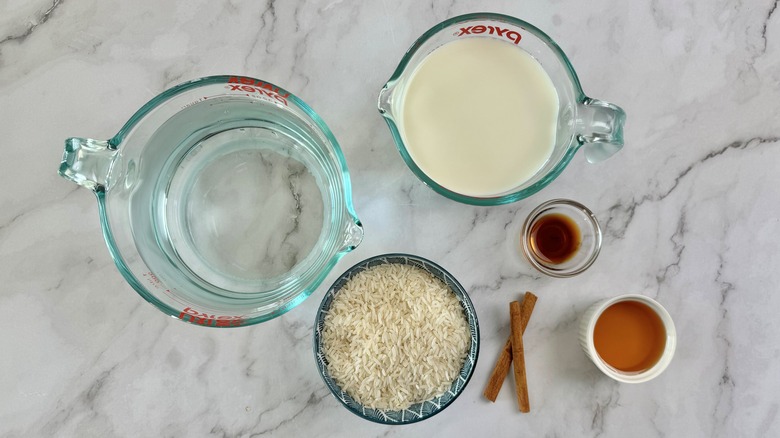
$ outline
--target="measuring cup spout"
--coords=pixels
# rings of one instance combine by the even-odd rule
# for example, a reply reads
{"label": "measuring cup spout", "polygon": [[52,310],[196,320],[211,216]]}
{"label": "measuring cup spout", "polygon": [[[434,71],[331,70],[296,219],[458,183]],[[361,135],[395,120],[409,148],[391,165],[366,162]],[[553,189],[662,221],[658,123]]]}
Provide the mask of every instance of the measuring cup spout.
{"label": "measuring cup spout", "polygon": [[391,81],[386,84],[382,89],[378,97],[378,102],[377,104],[380,114],[387,118],[391,119],[393,118],[392,109],[392,102],[394,91],[396,87],[396,81]]}
{"label": "measuring cup spout", "polygon": [[107,185],[108,175],[117,153],[117,149],[111,146],[110,142],[83,138],[70,138],[65,141],[65,148],[59,170],[59,175],[82,186],[97,192],[105,191]]}
{"label": "measuring cup spout", "polygon": [[345,252],[353,250],[362,242],[364,235],[362,224],[359,220],[355,219],[354,221],[350,219],[347,223],[344,245],[343,246]]}
{"label": "measuring cup spout", "polygon": [[625,112],[619,107],[610,103],[587,97],[579,106],[577,112],[577,131],[580,141],[585,144],[585,155],[588,162],[593,163],[605,160],[621,149],[624,143],[623,130],[626,118]]}

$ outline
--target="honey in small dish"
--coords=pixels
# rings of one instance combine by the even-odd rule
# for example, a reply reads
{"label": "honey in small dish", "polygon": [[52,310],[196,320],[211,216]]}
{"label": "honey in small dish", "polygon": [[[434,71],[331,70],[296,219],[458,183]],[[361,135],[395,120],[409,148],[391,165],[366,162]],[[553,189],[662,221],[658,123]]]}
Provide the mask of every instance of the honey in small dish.
{"label": "honey in small dish", "polygon": [[650,306],[637,301],[627,300],[614,303],[602,312],[596,323],[593,336],[594,345],[599,356],[608,364],[619,371],[628,372],[641,372],[649,369],[658,362],[664,351],[666,344],[666,332],[661,318]]}
{"label": "honey in small dish", "polygon": [[529,245],[539,261],[545,264],[551,264],[555,265],[563,263],[572,258],[577,252],[581,244],[581,233],[576,223],[566,215],[554,213],[540,217],[533,225],[529,237]]}

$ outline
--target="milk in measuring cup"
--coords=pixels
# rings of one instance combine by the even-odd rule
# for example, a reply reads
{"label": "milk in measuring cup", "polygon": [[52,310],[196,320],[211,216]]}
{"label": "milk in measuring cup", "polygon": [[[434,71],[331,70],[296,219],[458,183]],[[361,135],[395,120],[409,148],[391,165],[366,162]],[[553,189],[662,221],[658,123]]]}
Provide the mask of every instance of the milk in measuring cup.
{"label": "milk in measuring cup", "polygon": [[514,189],[532,177],[551,156],[555,144],[559,101],[553,82],[538,62],[529,54],[511,43],[484,37],[457,40],[446,44],[430,53],[413,74],[405,88],[401,105],[400,130],[410,156],[425,174],[445,188],[464,195],[483,197],[501,194]]}

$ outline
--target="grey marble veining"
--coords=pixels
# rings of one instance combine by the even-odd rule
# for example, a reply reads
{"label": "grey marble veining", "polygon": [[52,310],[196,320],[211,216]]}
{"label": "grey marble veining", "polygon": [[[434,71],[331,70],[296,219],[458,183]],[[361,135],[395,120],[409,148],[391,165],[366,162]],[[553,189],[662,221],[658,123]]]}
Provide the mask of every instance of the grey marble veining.
{"label": "grey marble veining", "polygon": [[[475,2],[233,1],[118,2],[43,0],[0,3],[0,131],[4,138],[0,196],[0,436],[445,436],[602,436],[771,437],[780,435],[780,318],[780,252],[780,43],[780,18],[776,0],[707,2],[656,0],[642,2],[504,1]],[[352,178],[355,208],[366,230],[362,245],[342,259],[317,292],[292,312],[258,326],[233,330],[203,329],[169,319],[134,293],[115,268],[101,238],[94,196],[55,175],[65,137],[109,138],[145,102],[173,84],[211,74],[240,74],[261,78],[293,91],[323,116],[343,148]],[[628,114],[625,149],[602,164],[589,165],[579,153],[557,181],[527,200],[501,207],[479,208],[453,203],[423,186],[405,166],[375,105],[378,92],[414,39],[438,21],[482,9],[521,17],[549,33],[570,57],[587,95],[621,105]],[[461,397],[437,417],[415,425],[395,428],[366,422],[344,410],[317,375],[312,349],[313,316],[326,288],[344,269],[365,258],[385,252],[408,252],[432,259],[453,274],[468,290],[479,317],[482,338],[477,370]],[[603,376],[578,348],[577,331],[580,314],[595,300],[627,292],[656,297],[669,311],[677,326],[678,346],[674,361],[659,379],[640,385],[619,384]],[[603,251],[591,269],[571,280],[549,279],[532,270],[517,251],[517,234],[526,215],[539,203],[555,197],[573,198],[593,209],[605,232]],[[510,379],[493,405],[480,396],[508,330],[508,303],[527,289],[540,297],[524,338],[532,413],[518,414]]]}

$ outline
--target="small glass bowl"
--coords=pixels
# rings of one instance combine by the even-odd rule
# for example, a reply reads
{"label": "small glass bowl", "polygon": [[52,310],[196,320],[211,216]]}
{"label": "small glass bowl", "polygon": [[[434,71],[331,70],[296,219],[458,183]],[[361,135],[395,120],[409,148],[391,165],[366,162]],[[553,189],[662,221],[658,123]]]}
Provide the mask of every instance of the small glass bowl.
{"label": "small glass bowl", "polygon": [[[562,278],[571,277],[581,273],[591,266],[596,259],[600,251],[602,242],[602,233],[595,215],[585,206],[575,201],[564,199],[554,199],[537,206],[528,216],[522,229],[520,246],[524,255],[533,267],[545,274],[553,277]],[[531,242],[531,234],[535,224],[541,219],[552,214],[560,214],[572,220],[579,230],[580,236],[580,243],[572,256],[561,263],[553,263],[545,259],[535,252]]]}

